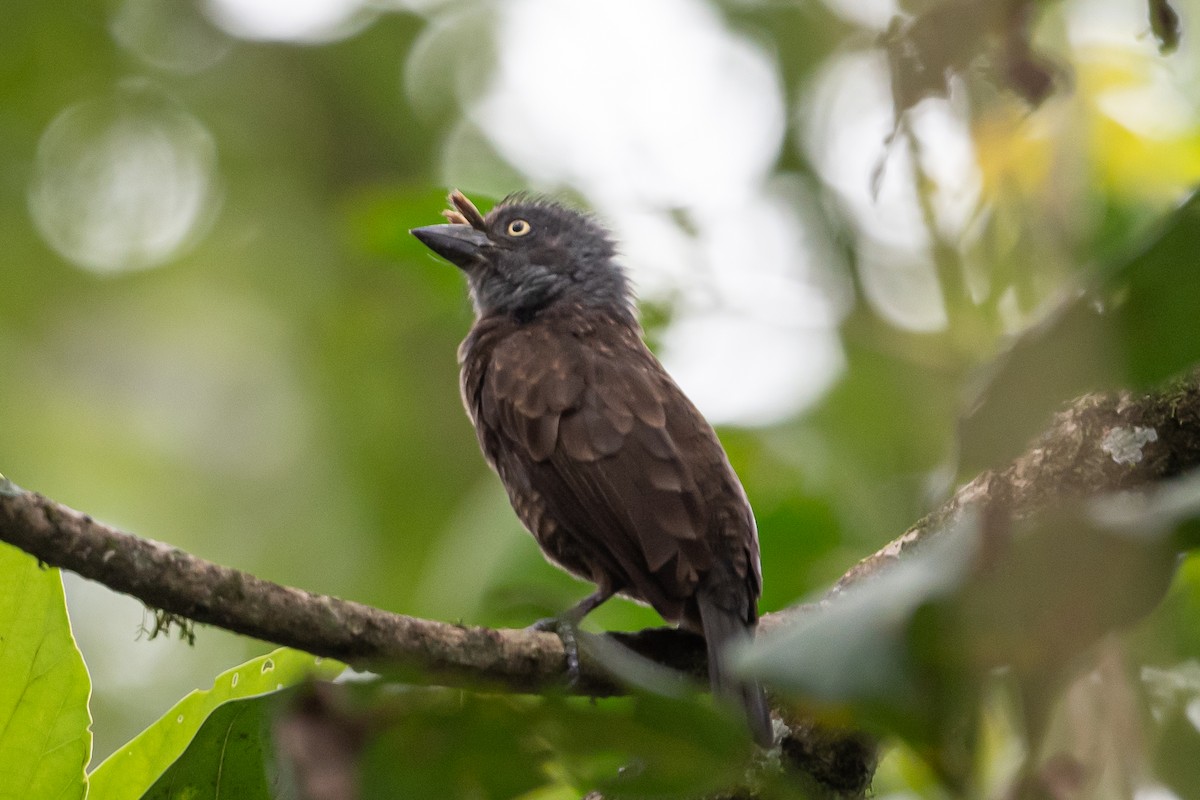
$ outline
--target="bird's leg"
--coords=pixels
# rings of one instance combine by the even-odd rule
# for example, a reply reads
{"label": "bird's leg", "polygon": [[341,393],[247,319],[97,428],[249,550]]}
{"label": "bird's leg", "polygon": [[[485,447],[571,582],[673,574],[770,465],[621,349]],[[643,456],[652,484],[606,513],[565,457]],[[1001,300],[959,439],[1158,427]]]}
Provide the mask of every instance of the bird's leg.
{"label": "bird's leg", "polygon": [[609,599],[616,592],[615,588],[601,585],[597,590],[557,616],[538,620],[529,627],[535,630],[555,633],[562,642],[567,662],[568,681],[570,686],[576,686],[581,678],[581,669],[578,642],[578,626],[586,615]]}

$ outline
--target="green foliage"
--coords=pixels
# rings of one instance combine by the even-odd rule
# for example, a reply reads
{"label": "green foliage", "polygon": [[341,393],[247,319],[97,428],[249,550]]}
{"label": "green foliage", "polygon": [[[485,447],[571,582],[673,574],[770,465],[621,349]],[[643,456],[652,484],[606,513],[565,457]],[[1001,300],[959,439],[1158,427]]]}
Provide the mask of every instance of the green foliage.
{"label": "green foliage", "polygon": [[139,796],[147,800],[216,800],[222,796],[266,800],[286,796],[281,794],[271,768],[270,738],[268,731],[272,714],[278,703],[278,696],[224,703],[206,718],[179,759],[173,762],[149,790]]}
{"label": "green foliage", "polygon": [[[107,758],[90,774],[90,796],[99,800],[120,800],[144,797],[172,797],[176,791],[202,791],[229,755],[229,768],[213,791],[228,791],[236,787],[248,791],[247,785],[264,786],[262,758],[242,753],[247,747],[260,754],[262,736],[259,731],[269,707],[268,701],[239,705],[236,700],[271,697],[290,686],[309,679],[332,679],[345,668],[338,662],[283,648],[228,670],[215,679],[212,690],[194,690],[130,742]],[[231,796],[254,797],[239,791]],[[152,794],[145,794],[153,784]]]}
{"label": "green foliage", "polygon": [[[480,797],[555,796],[554,791],[600,789],[612,797],[690,797],[736,784],[743,774],[751,746],[741,728],[693,697],[682,700],[641,695],[595,706],[577,699],[504,697],[444,690],[400,690],[378,681],[365,686],[341,685],[337,694],[351,710],[307,717],[308,734],[326,729],[331,749],[349,748],[356,757],[350,762],[328,759],[325,774],[347,769],[366,797]],[[196,726],[189,726],[187,746],[144,794],[131,790],[143,780],[132,762],[138,750],[154,751],[143,735],[106,764],[108,776],[132,767],[137,779],[120,788],[96,782],[93,797],[208,798],[235,796],[244,800],[296,797],[298,776],[276,766],[277,729],[292,723],[303,695],[287,690],[221,703]]]}
{"label": "green foliage", "polygon": [[970,515],[957,522],[924,551],[913,554],[895,568],[855,589],[824,613],[808,614],[769,637],[761,637],[747,656],[746,668],[770,685],[825,706],[853,708],[858,714],[918,741],[929,739],[937,724],[930,701],[940,695],[940,676],[927,676],[916,649],[918,620],[932,603],[946,601],[966,580],[978,546],[977,521]]}
{"label": "green foliage", "polygon": [[1200,782],[1200,766],[1194,756],[1200,746],[1200,733],[1194,719],[1195,704],[1200,696],[1200,678],[1194,661],[1181,666],[1174,671],[1152,673],[1152,678],[1168,685],[1162,686],[1151,685],[1150,689],[1165,689],[1164,696],[1154,708],[1156,724],[1153,731],[1154,741],[1152,745],[1154,771],[1166,785],[1180,797],[1187,797]]}
{"label": "green foliage", "polygon": [[608,797],[695,797],[737,784],[745,769],[751,746],[741,728],[695,697],[676,699],[644,695],[596,704],[581,699],[502,697],[441,690],[419,690],[397,693],[370,687],[367,697],[358,698],[373,731],[362,754],[363,797],[462,797],[509,798],[571,788],[575,797],[595,788]]}
{"label": "green foliage", "polygon": [[[917,752],[924,753],[953,787],[978,782],[981,750],[963,743],[964,732],[983,735],[1001,669],[1020,698],[1013,713],[1025,722],[1021,735],[1036,752],[1042,749],[1057,696],[1103,637],[1136,624],[1161,602],[1176,572],[1179,548],[1200,519],[1200,479],[1194,476],[1158,488],[1143,502],[1116,495],[1043,511],[1019,523],[1010,542],[997,542],[998,531],[986,531],[978,514],[964,513],[942,529],[930,531],[922,544],[880,575],[863,581],[822,613],[806,614],[773,635],[761,637],[744,661],[747,669],[765,682],[802,700],[811,711],[835,718],[849,717],[882,733],[900,737]],[[1157,714],[1156,735],[1168,742],[1181,706],[1173,701]],[[1159,754],[1170,772],[1182,767],[1171,748]],[[1084,771],[1094,773],[1104,764],[1085,760]],[[1143,699],[1154,689],[1150,684],[1141,688]],[[1184,683],[1192,697],[1200,688]]]}
{"label": "green foliage", "polygon": [[1194,195],[1149,235],[1142,251],[1133,258],[1099,268],[1095,286],[1056,309],[1051,317],[1019,337],[989,370],[990,374],[976,410],[963,421],[962,430],[962,471],[967,475],[1015,457],[1032,437],[1048,424],[1052,412],[1066,399],[1110,386],[1150,387],[1200,362],[1200,338],[1184,334],[1194,323],[1200,303],[1200,281],[1196,280],[1195,254],[1200,251],[1200,195]]}
{"label": "green foliage", "polygon": [[[639,170],[614,175],[607,194],[578,177],[611,146],[637,153],[653,120],[593,103],[590,127],[617,120],[634,134],[601,142],[565,170],[505,126],[562,116],[549,79],[566,74],[586,94],[590,69],[611,79],[637,58],[620,46],[590,61],[567,47],[596,37],[591,30],[544,31],[508,9],[606,9],[605,3],[491,4],[481,2],[368,4],[345,27],[303,43],[263,41],[223,30],[212,2],[7,0],[0,35],[0,456],[16,480],[115,524],[281,582],[435,619],[517,627],[565,608],[588,590],[542,561],[483,462],[459,401],[454,351],[472,320],[461,273],[429,256],[406,232],[437,221],[450,182],[484,199],[527,187],[575,197],[605,216],[635,205],[619,233],[644,294],[650,342],[666,344],[675,322],[700,311],[769,321],[764,374],[809,361],[767,345],[798,330],[829,338],[840,364],[825,391],[789,418],[720,431],[760,523],[767,612],[816,592],[941,502],[956,481],[1025,449],[1055,409],[1084,390],[1151,387],[1199,362],[1200,199],[1170,211],[1200,178],[1197,62],[1157,52],[1197,41],[1200,19],[1181,3],[1149,0],[1133,25],[1100,44],[1079,35],[1090,1],[1016,4],[1030,16],[972,16],[978,2],[913,0],[892,30],[852,3],[664,3],[741,53],[758,52],[777,87],[779,135],[752,174],[699,213],[688,204],[752,148],[702,149],[723,113],[673,126],[672,150],[698,154],[679,186],[638,186]],[[968,516],[900,568],[759,647],[751,663],[801,709],[886,736],[876,794],[1019,796],[1042,754],[1121,753],[1089,774],[1091,797],[1132,797],[1138,774],[1195,797],[1200,645],[1200,555],[1174,556],[1197,545],[1189,499],[1173,510],[1162,497],[1132,516],[1072,507],[1030,520],[992,572],[974,570],[980,522]],[[80,796],[94,715],[96,757],[117,751],[89,776],[92,797],[290,797],[293,775],[273,766],[275,727],[311,666],[327,678],[340,666],[201,627],[195,646],[135,640],[139,606],[66,583],[92,691],[65,620],[58,574],[0,548],[0,797]],[[381,795],[567,798],[599,787],[609,796],[694,797],[740,781],[748,750],[742,733],[697,699],[539,700],[372,685],[358,697],[365,785]],[[42,146],[58,120],[134,95],[148,101],[121,132],[152,133],[132,148],[116,134],[84,158],[90,127],[60,155],[102,200],[59,222],[71,233],[102,225],[94,249],[156,245],[163,210],[197,211],[179,246],[142,272],[81,269],[36,202],[54,165]],[[519,98],[477,104],[521,57],[509,36],[565,45]],[[180,164],[205,169],[206,194],[137,206],[138,188],[166,186]],[[631,96],[672,64],[681,31],[668,30],[621,90]],[[587,620],[592,630],[660,624],[654,612],[616,598]],[[770,282],[752,270],[762,250],[800,242]],[[776,302],[798,286],[818,286],[831,303],[800,311]],[[686,80],[654,102],[669,108],[711,88]],[[804,796],[786,776],[764,787],[763,796]],[[899,103],[873,125],[871,92]],[[877,75],[876,83],[827,84],[845,73]],[[207,691],[176,698],[238,662]],[[940,155],[967,150],[948,175]],[[843,105],[846,131],[826,128]]]}
{"label": "green foliage", "polygon": [[0,788],[0,797],[8,800],[84,798],[88,787],[84,771],[92,749],[91,720],[87,704],[92,684],[71,632],[59,570],[45,568],[32,557],[8,545],[0,543],[0,677]]}

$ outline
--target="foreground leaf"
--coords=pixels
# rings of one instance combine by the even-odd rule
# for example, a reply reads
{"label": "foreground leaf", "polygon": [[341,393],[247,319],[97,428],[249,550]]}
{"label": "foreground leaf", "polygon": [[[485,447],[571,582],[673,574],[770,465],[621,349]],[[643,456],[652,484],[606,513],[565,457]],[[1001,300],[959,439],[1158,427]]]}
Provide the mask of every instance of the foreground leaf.
{"label": "foreground leaf", "polygon": [[737,780],[751,748],[748,736],[702,703],[643,696],[590,704],[586,701],[491,697],[426,691],[406,697],[401,711],[372,741],[365,752],[363,780],[364,797],[453,797],[508,798],[555,785],[571,786],[576,797],[598,788],[605,797],[646,796],[680,797],[705,796]]}
{"label": "foreground leaf", "polygon": [[[901,736],[919,747],[942,747],[969,724],[969,715],[981,706],[983,685],[999,666],[1008,668],[1034,702],[1050,701],[1044,692],[1058,684],[1079,656],[1106,633],[1126,627],[1146,616],[1165,595],[1177,565],[1179,549],[1193,545],[1196,521],[1200,518],[1200,476],[1193,475],[1165,484],[1146,494],[1122,494],[1044,511],[1006,531],[983,531],[977,516],[966,513],[948,527],[928,536],[922,550],[780,631],[760,638],[746,658],[746,668],[770,685],[818,705],[855,711],[861,720]],[[1043,709],[1026,709],[1031,718],[1043,719]]]}
{"label": "foreground leaf", "polygon": [[771,687],[827,709],[855,709],[865,719],[912,740],[925,741],[932,737],[935,725],[932,702],[939,687],[920,671],[912,641],[914,621],[923,607],[954,595],[966,582],[980,545],[977,516],[967,513],[939,533],[923,548],[901,563],[856,586],[819,611],[805,614],[780,631],[759,636],[744,660],[744,667]]}
{"label": "foreground leaf", "polygon": [[270,722],[281,701],[282,692],[224,703],[207,717],[181,757],[177,759],[143,796],[143,800],[216,800],[220,798],[237,798],[241,800],[273,800],[282,796],[271,762],[272,758]]}
{"label": "foreground leaf", "polygon": [[88,709],[90,679],[71,632],[59,570],[40,567],[36,559],[7,544],[0,544],[0,798],[64,800],[86,796],[85,768],[91,753],[90,715]]}
{"label": "foreground leaf", "polygon": [[745,730],[697,696],[666,698],[646,694],[596,701],[579,698],[486,695],[453,690],[400,687],[380,681],[367,685],[316,686],[302,693],[276,721],[275,732],[287,757],[288,786],[341,786],[348,795],[369,798],[449,798],[578,797],[597,789],[606,797],[705,797],[742,781],[753,747]]}
{"label": "foreground leaf", "polygon": [[[134,800],[141,797],[186,751],[190,762],[179,767],[178,774],[185,777],[195,775],[195,763],[204,763],[220,749],[198,735],[203,728],[209,734],[216,730],[244,733],[258,724],[255,714],[248,717],[224,707],[229,701],[269,694],[311,678],[333,678],[345,668],[340,662],[321,659],[299,651],[283,648],[245,663],[220,675],[210,690],[194,690],[156,722],[103,762],[91,775],[91,799],[96,800]],[[246,740],[238,739],[239,746],[246,746]]]}

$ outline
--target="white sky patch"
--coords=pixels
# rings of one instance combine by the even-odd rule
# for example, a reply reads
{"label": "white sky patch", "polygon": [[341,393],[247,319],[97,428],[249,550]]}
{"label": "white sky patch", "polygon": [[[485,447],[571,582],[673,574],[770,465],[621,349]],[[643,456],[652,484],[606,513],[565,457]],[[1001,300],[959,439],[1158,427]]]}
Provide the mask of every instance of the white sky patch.
{"label": "white sky patch", "polygon": [[492,88],[477,107],[477,115],[501,153],[543,182],[567,181],[592,194],[616,194],[648,205],[686,207],[716,199],[737,201],[756,188],[769,172],[781,142],[786,115],[774,63],[754,43],[731,34],[708,5],[690,0],[589,2],[585,0],[512,0],[502,6],[498,27],[500,57]]}
{"label": "white sky patch", "polygon": [[937,332],[946,328],[948,319],[942,290],[933,263],[923,254],[906,254],[890,247],[882,246],[867,236],[860,240],[858,247],[858,273],[864,296],[881,317],[897,327],[916,332]]}
{"label": "white sky patch", "polygon": [[1106,90],[1097,95],[1097,103],[1103,112],[1117,122],[1139,136],[1154,139],[1167,139],[1187,135],[1196,128],[1197,105],[1184,92],[1176,80],[1164,70],[1152,67],[1146,73],[1147,81],[1131,86]]}
{"label": "white sky patch", "polygon": [[1090,43],[1103,43],[1116,44],[1126,47],[1139,40],[1144,41],[1146,48],[1156,48],[1157,44],[1152,35],[1149,20],[1148,4],[1139,0],[1071,0],[1063,5],[1067,24],[1066,30],[1068,41],[1075,47]]}
{"label": "white sky patch", "polygon": [[1134,800],[1180,800],[1179,796],[1166,787],[1161,785],[1151,784],[1137,789],[1134,793]]}
{"label": "white sky patch", "polygon": [[232,35],[252,39],[310,42],[323,42],[344,38],[357,32],[374,18],[374,13],[363,0],[205,0],[210,15],[219,26]]}
{"label": "white sky patch", "polygon": [[1147,81],[1124,89],[1114,89],[1104,92],[1099,99],[1102,111],[1138,135],[1152,138],[1185,134],[1195,125],[1196,104],[1189,93],[1200,78],[1200,53],[1194,44],[1196,27],[1188,13],[1196,5],[1176,1],[1174,8],[1182,13],[1183,32],[1177,50],[1168,57],[1160,55],[1158,41],[1151,31],[1147,3],[1127,0],[1069,0],[1064,6],[1067,37],[1072,47],[1084,55],[1095,49],[1124,51],[1131,59],[1145,59]]}
{"label": "white sky patch", "polygon": [[838,341],[822,330],[797,324],[783,325],[747,315],[719,312],[679,316],[664,334],[661,354],[664,365],[711,422],[763,425],[783,420],[817,400],[844,367],[844,356]]}
{"label": "white sky patch", "polygon": [[882,31],[887,28],[892,18],[899,14],[898,3],[894,0],[824,0],[825,5],[832,9],[837,14],[847,20],[860,25]]}
{"label": "white sky patch", "polygon": [[775,61],[752,41],[730,30],[709,5],[693,0],[591,2],[587,0],[514,0],[498,7],[498,58],[489,87],[469,115],[499,154],[541,187],[571,187],[583,194],[615,231],[624,262],[644,299],[672,299],[678,320],[664,335],[664,362],[713,422],[757,424],[786,417],[816,399],[839,373],[842,361],[835,329],[839,316],[814,276],[796,209],[769,180],[782,143],[787,118]]}
{"label": "white sky patch", "polygon": [[803,267],[811,256],[784,180],[771,184],[763,195],[741,206],[698,210],[691,271],[682,278],[690,289],[676,305],[676,317],[662,338],[662,362],[698,406],[715,422],[766,424],[780,421],[816,401],[845,367],[841,346],[833,332],[841,315],[824,288],[812,282]]}
{"label": "white sky patch", "polygon": [[[800,115],[806,128],[805,142],[811,159],[821,176],[837,193],[861,228],[869,230],[872,236],[888,246],[910,250],[927,248],[928,239],[912,189],[910,160],[902,141],[889,147],[885,144],[893,128],[893,115],[886,63],[882,54],[873,51],[847,53],[833,58],[820,73]],[[885,171],[876,197],[872,195],[872,179],[883,158]]]}

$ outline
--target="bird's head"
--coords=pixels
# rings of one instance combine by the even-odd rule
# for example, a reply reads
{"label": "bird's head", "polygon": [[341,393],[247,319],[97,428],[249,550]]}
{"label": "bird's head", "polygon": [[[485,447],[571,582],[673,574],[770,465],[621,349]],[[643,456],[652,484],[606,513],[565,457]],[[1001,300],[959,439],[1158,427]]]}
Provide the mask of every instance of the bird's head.
{"label": "bird's head", "polygon": [[604,309],[616,314],[632,317],[630,289],[623,271],[615,260],[615,249],[609,233],[589,216],[548,199],[515,194],[500,202],[485,216],[458,190],[450,194],[451,209],[443,212],[449,223],[412,229],[411,233],[436,253],[465,271],[478,315],[508,314],[529,318],[556,304],[569,303]]}

